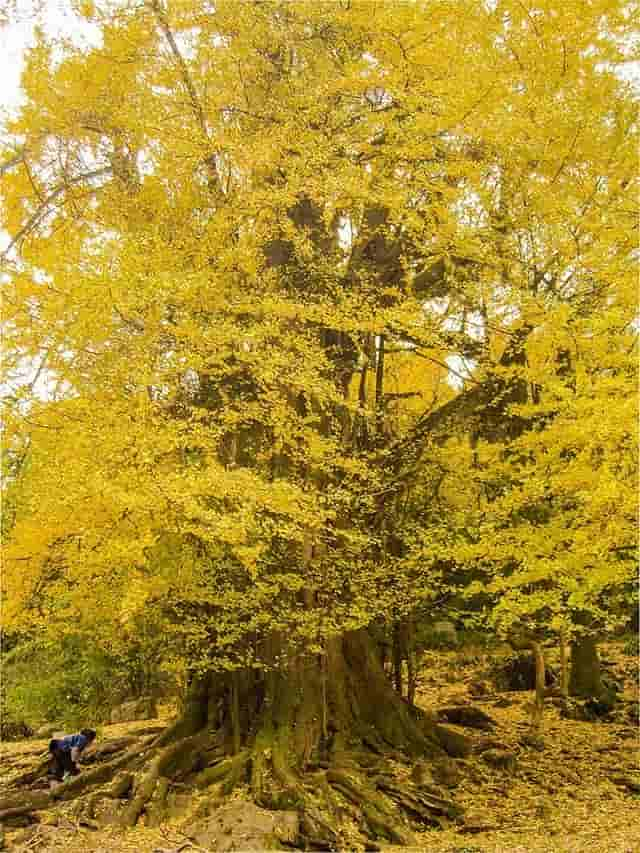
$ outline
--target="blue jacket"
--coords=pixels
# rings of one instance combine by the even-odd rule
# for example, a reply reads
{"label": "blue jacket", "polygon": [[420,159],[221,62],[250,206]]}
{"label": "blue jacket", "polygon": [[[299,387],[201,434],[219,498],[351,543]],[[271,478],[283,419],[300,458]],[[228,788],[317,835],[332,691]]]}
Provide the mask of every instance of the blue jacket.
{"label": "blue jacket", "polygon": [[52,746],[55,742],[55,748],[65,752],[69,752],[75,748],[82,750],[86,747],[88,740],[84,735],[80,734],[66,735],[62,738],[52,741]]}

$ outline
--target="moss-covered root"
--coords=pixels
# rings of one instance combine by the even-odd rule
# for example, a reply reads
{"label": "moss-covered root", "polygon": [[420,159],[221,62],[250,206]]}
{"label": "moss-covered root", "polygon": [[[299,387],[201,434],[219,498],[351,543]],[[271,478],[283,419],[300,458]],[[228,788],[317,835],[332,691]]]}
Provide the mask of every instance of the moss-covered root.
{"label": "moss-covered root", "polygon": [[106,799],[120,799],[125,797],[132,787],[134,779],[134,773],[127,771],[120,771],[113,779],[110,784],[88,795],[86,805],[86,816],[90,819],[95,818],[95,812],[97,804]]}
{"label": "moss-covered root", "polygon": [[135,747],[111,761],[88,770],[50,791],[25,791],[0,799],[0,820],[26,815],[34,811],[50,808],[60,801],[73,800],[84,795],[90,789],[110,783],[122,768],[133,771],[139,767],[146,755],[145,747],[152,738],[137,743]]}
{"label": "moss-covered root", "polygon": [[10,796],[0,799],[0,821],[29,814],[34,811],[48,808],[53,803],[53,798],[51,792],[43,791],[30,791],[18,795],[14,794]]}
{"label": "moss-covered root", "polygon": [[305,844],[305,849],[340,849],[341,845],[340,835],[336,828],[330,824],[314,805],[306,803],[300,812],[300,823],[302,838]]}
{"label": "moss-covered root", "polygon": [[451,821],[459,820],[462,816],[463,812],[462,808],[449,799],[421,790],[412,785],[405,784],[401,788],[393,781],[383,777],[377,780],[376,785],[377,789],[383,792],[389,797],[407,814],[413,819],[428,825],[439,826],[444,826]]}
{"label": "moss-covered root", "polygon": [[159,781],[161,777],[170,776],[177,766],[182,765],[184,754],[194,755],[192,738],[187,738],[166,747],[156,754],[148,764],[147,768],[135,785],[133,794],[121,816],[119,822],[123,827],[132,827],[153,796]]}
{"label": "moss-covered root", "polygon": [[195,787],[200,789],[207,788],[214,784],[223,783],[223,792],[229,792],[243,779],[249,757],[246,751],[242,751],[236,755],[222,760],[200,771],[192,780]]}
{"label": "moss-covered root", "polygon": [[413,846],[417,843],[412,833],[400,823],[397,816],[381,794],[363,785],[356,783],[352,777],[342,770],[330,769],[327,773],[327,780],[332,787],[360,809],[372,838],[381,838],[402,846]]}

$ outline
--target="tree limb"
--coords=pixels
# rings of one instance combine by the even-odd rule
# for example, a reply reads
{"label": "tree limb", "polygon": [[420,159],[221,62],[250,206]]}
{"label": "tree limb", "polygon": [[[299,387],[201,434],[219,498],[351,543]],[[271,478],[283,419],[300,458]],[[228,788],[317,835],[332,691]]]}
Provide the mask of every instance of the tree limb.
{"label": "tree limb", "polygon": [[[429,410],[420,417],[408,434],[391,446],[384,458],[384,467],[393,473],[377,494],[383,500],[402,490],[407,479],[413,475],[426,445],[431,441],[441,441],[450,434],[450,428],[469,421],[476,415],[488,409],[495,401],[496,396],[507,390],[505,380],[489,374],[488,378],[434,410]],[[533,327],[526,323],[513,337],[499,361],[499,366],[504,367],[523,363],[526,341]],[[505,400],[498,404],[504,408]]]}
{"label": "tree limb", "polygon": [[180,51],[168,22],[166,14],[159,1],[160,0],[151,0],[151,7],[162,31],[169,45],[175,60],[179,68],[183,82],[188,93],[192,108],[201,130],[205,138],[208,139],[208,135],[204,113],[197,94],[186,63]]}
{"label": "tree limb", "polygon": [[67,179],[52,190],[43,200],[41,204],[15,236],[11,239],[9,244],[0,256],[0,260],[4,260],[15,246],[35,229],[49,211],[51,204],[61,195],[70,188],[70,186],[108,174],[112,172],[111,165]]}

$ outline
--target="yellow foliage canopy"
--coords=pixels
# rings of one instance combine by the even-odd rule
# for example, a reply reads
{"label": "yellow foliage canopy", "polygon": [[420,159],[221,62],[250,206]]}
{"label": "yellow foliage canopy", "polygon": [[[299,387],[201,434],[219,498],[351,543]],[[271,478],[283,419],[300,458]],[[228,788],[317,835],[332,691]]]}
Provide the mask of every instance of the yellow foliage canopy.
{"label": "yellow foliage canopy", "polygon": [[[442,581],[442,563],[482,564],[481,585],[518,619],[541,589],[556,612],[602,604],[601,590],[626,583],[629,563],[612,559],[629,543],[636,438],[631,405],[636,304],[633,283],[636,111],[631,88],[616,71],[629,58],[630,4],[614,1],[455,3],[191,2],[96,2],[79,12],[99,29],[98,43],[87,49],[40,35],[24,74],[25,105],[6,124],[10,141],[2,170],[2,220],[12,239],[4,257],[5,411],[5,618],[12,629],[41,624],[114,632],[145,612],[163,620],[172,652],[227,661],[257,655],[255,638],[275,629],[305,643],[361,625],[432,596]],[[403,496],[422,508],[406,521],[398,498],[398,528],[407,537],[400,555],[387,545],[390,532],[371,521],[374,496],[389,476],[384,458],[424,412],[499,376],[525,381],[536,393],[512,404],[539,426],[518,436],[467,445],[475,427],[462,419],[445,445],[440,438],[422,456],[420,474]],[[527,327],[526,364],[498,366],[509,339]],[[549,508],[543,523],[530,516],[540,502]]]}

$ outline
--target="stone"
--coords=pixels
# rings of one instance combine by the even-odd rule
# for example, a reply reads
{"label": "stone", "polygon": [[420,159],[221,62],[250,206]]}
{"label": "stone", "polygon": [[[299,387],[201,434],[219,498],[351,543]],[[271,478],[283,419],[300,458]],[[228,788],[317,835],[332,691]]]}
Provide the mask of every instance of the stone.
{"label": "stone", "polygon": [[492,691],[491,685],[486,681],[478,681],[470,683],[468,690],[471,696],[477,698],[489,695]]}
{"label": "stone", "polygon": [[153,719],[157,717],[157,712],[155,700],[151,697],[140,697],[140,698],[126,702],[114,708],[111,713],[110,718],[111,723],[129,722],[129,721]]}
{"label": "stone", "polygon": [[473,744],[470,738],[466,735],[449,726],[437,724],[434,729],[436,737],[440,744],[449,756],[463,758],[471,754]]}
{"label": "stone", "polygon": [[462,780],[462,774],[456,762],[447,756],[443,756],[433,760],[431,767],[432,777],[437,783],[449,788],[457,787]]}
{"label": "stone", "polygon": [[191,829],[189,836],[195,843],[204,848],[219,851],[248,850],[258,850],[262,851],[280,849],[282,844],[292,845],[296,843],[300,831],[298,813],[294,811],[270,811],[259,807],[250,800],[234,800],[221,806]]}
{"label": "stone", "polygon": [[61,734],[62,730],[55,724],[48,723],[41,726],[34,731],[33,737],[40,739],[50,739]]}
{"label": "stone", "polygon": [[456,724],[464,727],[481,729],[482,730],[490,730],[495,727],[496,723],[491,717],[479,708],[471,705],[459,706],[446,707],[438,710],[438,716],[450,723]]}
{"label": "stone", "polygon": [[482,753],[482,757],[485,762],[490,765],[497,768],[511,771],[516,769],[517,765],[517,756],[512,752],[508,750],[494,749],[490,749]]}

